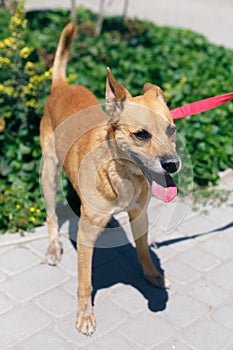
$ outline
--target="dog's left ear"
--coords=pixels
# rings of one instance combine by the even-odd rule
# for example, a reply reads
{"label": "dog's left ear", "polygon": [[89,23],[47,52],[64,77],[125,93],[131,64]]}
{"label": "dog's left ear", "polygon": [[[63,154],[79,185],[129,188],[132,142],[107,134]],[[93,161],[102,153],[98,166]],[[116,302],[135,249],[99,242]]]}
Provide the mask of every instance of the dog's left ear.
{"label": "dog's left ear", "polygon": [[155,96],[158,98],[160,98],[164,99],[164,95],[162,90],[159,86],[149,83],[145,83],[143,89],[144,93],[147,93],[149,90],[151,94],[152,93],[156,95]]}
{"label": "dog's left ear", "polygon": [[130,96],[129,92],[121,85],[118,83],[112,74],[110,68],[107,68],[106,92],[106,109],[109,113],[111,117],[112,116],[116,117],[117,116],[122,112],[124,107],[124,103],[128,95],[129,96]]}

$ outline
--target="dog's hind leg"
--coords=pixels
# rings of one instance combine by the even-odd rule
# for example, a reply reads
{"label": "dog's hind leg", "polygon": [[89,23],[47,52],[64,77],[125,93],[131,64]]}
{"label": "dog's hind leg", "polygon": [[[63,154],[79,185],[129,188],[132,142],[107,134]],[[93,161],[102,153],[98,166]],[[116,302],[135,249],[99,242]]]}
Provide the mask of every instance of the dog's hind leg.
{"label": "dog's hind leg", "polygon": [[45,257],[45,261],[50,265],[56,265],[60,261],[62,252],[62,243],[59,235],[58,226],[58,219],[56,214],[55,205],[56,194],[57,178],[59,170],[59,163],[56,154],[55,143],[52,137],[48,138],[44,138],[42,134],[41,137],[42,142],[46,139],[47,141],[46,145],[42,145],[43,153],[43,164],[42,169],[41,180],[42,190],[45,202],[46,208],[48,229],[49,237],[49,243],[47,251]]}
{"label": "dog's hind leg", "polygon": [[138,258],[140,263],[142,267],[143,273],[148,282],[155,286],[160,288],[164,288],[168,287],[168,281],[160,273],[153,264],[149,250],[148,243],[148,216],[145,207],[144,210],[140,212],[138,209],[132,210],[128,212],[131,227],[135,241],[137,252]]}

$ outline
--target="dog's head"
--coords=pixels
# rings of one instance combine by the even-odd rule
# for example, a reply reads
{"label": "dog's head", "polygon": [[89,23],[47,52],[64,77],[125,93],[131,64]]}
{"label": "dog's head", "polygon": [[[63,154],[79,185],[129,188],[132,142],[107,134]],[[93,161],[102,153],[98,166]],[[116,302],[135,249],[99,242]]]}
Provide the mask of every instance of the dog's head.
{"label": "dog's head", "polygon": [[114,138],[120,150],[124,152],[129,158],[139,166],[152,185],[152,193],[159,198],[165,201],[171,201],[176,195],[177,191],[174,181],[170,175],[176,173],[181,168],[181,161],[176,152],[176,146],[175,142],[176,134],[176,128],[169,110],[164,100],[162,91],[158,86],[148,83],[144,84],[144,94],[139,96],[134,97],[121,85],[117,82],[108,67],[107,73],[106,94],[106,108],[110,115],[110,124],[114,131]]}

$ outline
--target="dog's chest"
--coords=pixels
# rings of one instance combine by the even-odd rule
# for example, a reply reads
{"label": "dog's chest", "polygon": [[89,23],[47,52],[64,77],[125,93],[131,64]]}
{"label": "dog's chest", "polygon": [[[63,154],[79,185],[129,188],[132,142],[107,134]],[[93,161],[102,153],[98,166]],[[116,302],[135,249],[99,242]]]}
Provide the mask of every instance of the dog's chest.
{"label": "dog's chest", "polygon": [[141,178],[139,175],[138,171],[133,168],[135,167],[125,168],[124,169],[119,177],[119,173],[115,174],[115,179],[112,175],[112,179],[117,196],[113,204],[112,202],[111,214],[116,214],[122,211],[128,211],[132,209],[141,209],[140,202],[140,197],[142,193],[142,189]]}
{"label": "dog's chest", "polygon": [[125,193],[120,193],[118,198],[116,202],[112,207],[110,213],[111,215],[117,214],[123,211],[128,211],[133,209],[137,209],[141,210],[141,207],[138,201],[139,198],[141,193],[141,188],[137,189],[137,193],[133,196],[132,197],[131,192],[127,191],[123,192]]}

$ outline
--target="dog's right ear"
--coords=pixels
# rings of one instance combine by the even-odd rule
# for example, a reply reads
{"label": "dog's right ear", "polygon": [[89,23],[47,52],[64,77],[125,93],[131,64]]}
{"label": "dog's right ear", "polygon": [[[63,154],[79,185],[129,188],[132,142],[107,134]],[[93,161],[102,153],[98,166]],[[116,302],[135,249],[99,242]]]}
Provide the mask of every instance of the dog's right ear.
{"label": "dog's right ear", "polygon": [[164,95],[162,90],[159,86],[149,83],[145,83],[143,89],[144,93],[147,93],[149,91],[154,94],[158,98],[162,98],[164,101]]}
{"label": "dog's right ear", "polygon": [[107,70],[106,91],[106,109],[109,113],[111,117],[114,117],[111,119],[118,119],[119,114],[123,111],[124,107],[124,103],[128,95],[129,96],[130,96],[129,92],[121,85],[118,83],[112,74],[110,69],[108,66]]}

